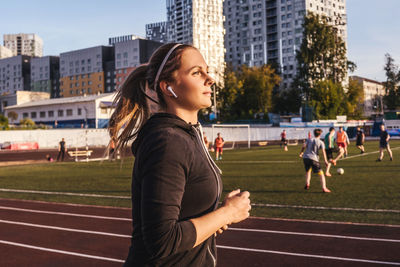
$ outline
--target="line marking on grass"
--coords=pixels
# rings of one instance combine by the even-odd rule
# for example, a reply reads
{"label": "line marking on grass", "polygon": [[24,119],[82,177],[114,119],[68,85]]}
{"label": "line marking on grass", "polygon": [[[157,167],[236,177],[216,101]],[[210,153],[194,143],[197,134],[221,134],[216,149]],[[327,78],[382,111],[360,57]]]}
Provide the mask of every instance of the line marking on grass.
{"label": "line marking on grass", "polygon": [[[368,156],[367,155],[379,153],[379,149],[378,151],[366,152],[362,154],[352,155],[354,156],[348,156],[345,158],[339,159],[339,161],[342,160],[350,159],[364,156]],[[391,151],[396,150],[400,149],[400,147],[395,147],[390,149],[393,150]]]}
{"label": "line marking on grass", "polygon": [[285,231],[267,230],[254,229],[238,228],[237,228],[228,228],[228,230],[239,231],[252,232],[271,233],[275,234],[296,235],[306,236],[325,237],[329,238],[350,239],[367,241],[371,241],[388,242],[400,243],[400,240],[394,239],[371,238],[362,237],[350,236],[335,235],[323,234],[310,233],[296,232]]}
{"label": "line marking on grass", "polygon": [[36,246],[20,243],[7,241],[5,240],[0,240],[0,243],[3,244],[27,248],[44,251],[56,253],[69,255],[94,259],[101,260],[116,262],[121,263],[125,262],[124,260],[111,258],[98,256],[80,253],[73,252],[55,249],[48,248]]}
{"label": "line marking on grass", "polygon": [[39,194],[56,195],[61,195],[74,196],[89,197],[106,198],[125,199],[131,199],[131,197],[129,196],[118,196],[110,195],[90,194],[73,193],[67,192],[60,192],[42,191],[30,190],[12,189],[0,188],[0,192],[4,192],[23,193]]}
{"label": "line marking on grass", "polygon": [[0,209],[7,210],[11,210],[18,211],[35,213],[44,214],[58,215],[67,216],[81,217],[90,218],[101,219],[112,220],[131,221],[133,221],[129,218],[115,217],[101,216],[91,215],[72,213],[58,212],[50,211],[36,210],[28,209],[16,208],[12,207],[0,206]]}
{"label": "line marking on grass", "polygon": [[0,220],[0,223],[8,224],[25,226],[32,227],[48,229],[55,230],[65,231],[83,233],[110,236],[116,237],[131,238],[131,235],[126,235],[110,233],[105,232],[93,231],[77,229],[71,228],[59,227],[47,225],[35,224],[23,222],[4,220]]}
{"label": "line marking on grass", "polygon": [[247,248],[239,247],[233,247],[229,246],[217,245],[217,248],[226,249],[238,250],[243,251],[257,252],[266,253],[277,254],[293,256],[306,257],[325,259],[330,259],[334,260],[347,261],[359,262],[370,263],[382,264],[391,265],[400,265],[400,262],[379,261],[375,260],[369,260],[352,258],[348,258],[332,256],[317,255],[311,254],[295,253],[279,251],[270,250],[256,249]]}
{"label": "line marking on grass", "polygon": [[400,213],[400,210],[396,210],[378,209],[372,209],[352,208],[332,207],[312,206],[289,205],[273,204],[265,204],[253,203],[250,205],[255,206],[267,207],[286,208],[291,208],[308,209],[329,210],[347,211],[368,212],[372,212],[391,213]]}
{"label": "line marking on grass", "polygon": [[271,163],[295,163],[298,161],[228,161],[220,160],[216,162],[219,163],[227,163],[244,164],[254,164]]}

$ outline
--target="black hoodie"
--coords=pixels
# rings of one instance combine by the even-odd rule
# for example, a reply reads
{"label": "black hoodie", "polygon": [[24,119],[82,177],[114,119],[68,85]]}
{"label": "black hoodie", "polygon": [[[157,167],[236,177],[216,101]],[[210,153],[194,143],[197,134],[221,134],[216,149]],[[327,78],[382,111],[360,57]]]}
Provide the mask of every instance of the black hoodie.
{"label": "black hoodie", "polygon": [[193,248],[196,241],[196,230],[190,219],[202,216],[216,209],[222,190],[220,171],[213,161],[204,145],[200,126],[188,124],[177,116],[165,113],[159,113],[154,115],[145,123],[132,146],[132,151],[135,156],[132,181],[132,204],[133,232],[129,254],[124,266],[216,266],[216,250],[215,237],[212,236],[201,244]]}

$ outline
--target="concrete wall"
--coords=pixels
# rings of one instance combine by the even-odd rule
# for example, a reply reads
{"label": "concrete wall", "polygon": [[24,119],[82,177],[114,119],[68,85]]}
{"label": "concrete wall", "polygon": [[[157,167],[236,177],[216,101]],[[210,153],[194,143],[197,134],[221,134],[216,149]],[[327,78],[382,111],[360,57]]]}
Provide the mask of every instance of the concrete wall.
{"label": "concrete wall", "polygon": [[68,147],[66,148],[85,147],[87,143],[90,146],[104,146],[108,145],[109,137],[106,129],[87,129],[89,130],[81,129],[55,129],[53,130],[31,130],[9,131],[0,131],[0,143],[9,142],[38,142],[40,148],[56,148],[62,137],[64,138]]}
{"label": "concrete wall", "polygon": [[[107,146],[109,141],[109,136],[106,129],[53,129],[51,130],[31,130],[9,131],[0,131],[0,143],[9,142],[39,142],[39,148],[56,148],[61,138],[65,138],[66,143],[68,148],[82,147],[89,146]],[[250,128],[251,141],[280,140],[280,134],[285,129],[289,140],[298,139],[303,139],[307,138],[309,132],[313,132],[314,128],[283,128],[256,126],[258,127]],[[248,141],[248,128],[214,128],[214,132],[211,126],[209,127],[202,127],[209,141],[213,142],[218,132],[220,132],[225,141]],[[323,128],[323,137],[328,132],[328,128]]]}

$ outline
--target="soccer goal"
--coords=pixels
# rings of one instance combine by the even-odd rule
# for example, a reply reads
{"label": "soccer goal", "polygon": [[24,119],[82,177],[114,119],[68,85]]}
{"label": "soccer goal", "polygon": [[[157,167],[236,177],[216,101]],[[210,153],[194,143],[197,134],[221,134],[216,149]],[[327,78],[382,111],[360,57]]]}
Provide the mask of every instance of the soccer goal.
{"label": "soccer goal", "polygon": [[244,145],[250,148],[251,146],[250,124],[212,124],[212,133],[210,141],[214,142],[215,138],[217,137],[217,133],[221,133],[221,137],[223,138],[225,142],[224,149],[234,149],[235,147],[239,147],[239,145]]}

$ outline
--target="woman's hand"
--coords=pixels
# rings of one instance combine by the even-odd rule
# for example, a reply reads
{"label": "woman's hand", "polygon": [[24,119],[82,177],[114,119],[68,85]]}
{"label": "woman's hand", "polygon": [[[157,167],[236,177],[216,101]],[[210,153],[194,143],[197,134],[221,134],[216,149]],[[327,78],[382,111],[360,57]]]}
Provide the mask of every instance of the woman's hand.
{"label": "woman's hand", "polygon": [[[236,223],[237,223],[249,217],[250,213],[249,212],[251,209],[250,200],[249,198],[250,194],[248,191],[240,192],[240,188],[236,190],[231,192],[226,196],[224,201],[222,207],[226,209],[229,223],[227,224]],[[222,227],[220,230],[223,229]]]}

